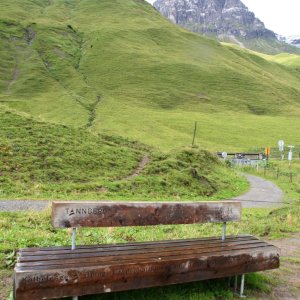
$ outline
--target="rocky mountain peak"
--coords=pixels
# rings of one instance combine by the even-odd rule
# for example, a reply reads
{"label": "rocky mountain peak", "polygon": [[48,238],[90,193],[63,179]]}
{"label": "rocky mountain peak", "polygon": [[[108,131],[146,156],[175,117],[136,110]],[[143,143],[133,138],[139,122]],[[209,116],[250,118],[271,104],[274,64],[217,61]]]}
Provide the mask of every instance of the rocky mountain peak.
{"label": "rocky mountain peak", "polygon": [[293,52],[294,47],[289,46],[283,42],[278,41],[275,33],[265,27],[264,23],[255,17],[254,13],[250,11],[241,0],[158,0],[154,3],[154,7],[173,22],[194,32],[217,38],[222,41],[235,43],[241,46],[267,53],[277,53],[287,51]]}

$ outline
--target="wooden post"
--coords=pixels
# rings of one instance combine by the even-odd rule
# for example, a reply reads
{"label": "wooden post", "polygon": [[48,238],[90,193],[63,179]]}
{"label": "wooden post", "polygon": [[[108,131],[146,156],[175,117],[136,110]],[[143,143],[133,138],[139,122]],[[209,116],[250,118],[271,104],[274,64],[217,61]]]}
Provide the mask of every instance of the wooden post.
{"label": "wooden post", "polygon": [[192,148],[194,145],[195,139],[197,128],[197,121],[195,121],[194,134],[193,135]]}

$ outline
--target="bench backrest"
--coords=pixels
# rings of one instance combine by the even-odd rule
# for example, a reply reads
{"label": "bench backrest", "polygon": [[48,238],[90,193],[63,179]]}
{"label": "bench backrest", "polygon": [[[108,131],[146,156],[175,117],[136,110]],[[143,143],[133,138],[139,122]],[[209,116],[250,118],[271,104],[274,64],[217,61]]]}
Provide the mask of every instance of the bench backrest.
{"label": "bench backrest", "polygon": [[225,223],[229,221],[240,221],[241,217],[241,206],[240,202],[231,201],[215,202],[154,202],[97,202],[75,201],[73,202],[53,202],[52,207],[52,223],[55,228],[101,227],[139,226],[178,224],[213,223]]}

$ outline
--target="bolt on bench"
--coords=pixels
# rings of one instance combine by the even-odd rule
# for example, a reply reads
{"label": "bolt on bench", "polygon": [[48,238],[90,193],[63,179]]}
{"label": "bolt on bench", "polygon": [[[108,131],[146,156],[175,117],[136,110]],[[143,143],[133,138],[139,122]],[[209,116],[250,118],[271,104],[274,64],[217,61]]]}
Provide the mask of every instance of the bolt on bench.
{"label": "bolt on bench", "polygon": [[[113,292],[197,281],[242,275],[241,282],[240,296],[244,296],[244,273],[267,270],[279,267],[279,254],[277,248],[250,235],[226,236],[226,221],[240,221],[241,215],[241,204],[237,202],[206,202],[180,203],[168,202],[164,203],[134,202],[52,202],[52,220],[54,228],[73,228],[72,247],[27,248],[19,250],[14,277],[14,299],[19,300],[26,300],[49,299],[68,297],[75,299],[82,295]],[[105,227],[138,226],[177,224],[194,224],[196,223],[223,223],[222,237],[218,237],[120,244],[105,245],[75,246],[76,227]]]}

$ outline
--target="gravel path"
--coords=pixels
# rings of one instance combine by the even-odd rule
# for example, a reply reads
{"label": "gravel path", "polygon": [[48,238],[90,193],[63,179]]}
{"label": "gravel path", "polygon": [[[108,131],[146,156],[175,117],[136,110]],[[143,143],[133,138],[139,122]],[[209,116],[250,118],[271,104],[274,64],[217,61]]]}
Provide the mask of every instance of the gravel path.
{"label": "gravel path", "polygon": [[27,200],[0,200],[0,211],[12,212],[15,211],[27,211],[31,210],[40,211],[46,208],[50,203],[49,201],[28,200]]}
{"label": "gravel path", "polygon": [[282,203],[283,198],[283,194],[282,190],[278,188],[275,184],[262,178],[253,175],[243,174],[246,177],[250,184],[250,190],[246,193],[231,200],[236,200],[242,202],[243,207],[264,208],[280,206]]}
{"label": "gravel path", "polygon": [[[232,199],[232,200],[241,201],[243,207],[252,207],[257,208],[272,207],[281,206],[283,197],[283,192],[273,183],[262,178],[247,174],[243,174],[247,179],[250,183],[250,190],[245,194],[238,197]],[[0,211],[5,211],[9,212],[16,211],[26,211],[33,210],[40,211],[46,208],[51,202],[49,201],[27,200],[0,200]],[[144,168],[148,161],[148,157],[145,157],[140,164],[136,172],[127,178],[128,180],[138,175],[140,171]]]}

